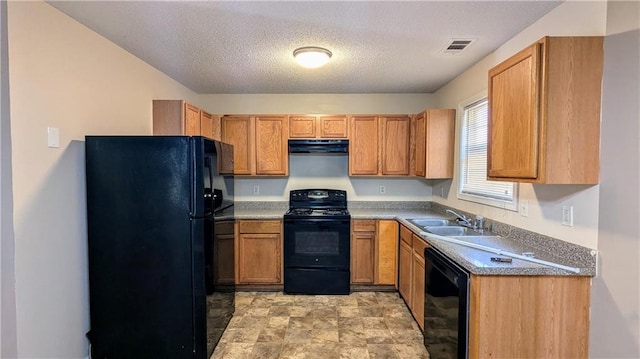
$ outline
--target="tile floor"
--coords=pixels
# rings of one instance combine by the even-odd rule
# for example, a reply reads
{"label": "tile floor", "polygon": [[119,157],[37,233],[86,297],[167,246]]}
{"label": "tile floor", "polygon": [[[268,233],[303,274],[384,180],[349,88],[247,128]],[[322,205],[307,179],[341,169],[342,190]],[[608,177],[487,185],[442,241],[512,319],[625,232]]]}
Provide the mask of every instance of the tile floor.
{"label": "tile floor", "polygon": [[289,359],[298,358],[313,359],[352,358],[356,359],[377,358],[393,359],[416,358],[430,358],[423,344],[423,336],[418,326],[398,293],[386,292],[355,292],[347,296],[319,295],[288,295],[278,292],[237,292],[236,297],[236,311],[211,358],[238,359],[258,358],[263,359],[276,358]]}

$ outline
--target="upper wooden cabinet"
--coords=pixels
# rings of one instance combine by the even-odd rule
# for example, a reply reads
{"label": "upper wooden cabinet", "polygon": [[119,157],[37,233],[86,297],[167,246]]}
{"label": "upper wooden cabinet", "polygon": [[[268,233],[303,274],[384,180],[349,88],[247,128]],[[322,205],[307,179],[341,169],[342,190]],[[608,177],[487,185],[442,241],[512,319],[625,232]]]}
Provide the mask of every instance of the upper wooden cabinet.
{"label": "upper wooden cabinet", "polygon": [[406,176],[410,174],[410,136],[411,126],[410,117],[405,115],[396,116],[351,116],[349,134],[349,175],[370,175]]}
{"label": "upper wooden cabinet", "polygon": [[348,138],[348,126],[347,117],[343,115],[320,116],[308,115],[289,115],[289,138]]}
{"label": "upper wooden cabinet", "polygon": [[379,137],[381,148],[381,174],[393,176],[406,176],[410,174],[410,140],[411,122],[409,116],[403,115],[401,116],[379,117],[379,123],[380,130]]}
{"label": "upper wooden cabinet", "polygon": [[221,120],[222,134],[222,141],[234,145],[234,173],[238,175],[269,175],[284,176],[288,175],[288,158],[287,139],[288,135],[287,116],[223,116]]}
{"label": "upper wooden cabinet", "polygon": [[255,119],[255,160],[256,175],[288,175],[288,169],[287,118],[286,116],[257,116]]}
{"label": "upper wooden cabinet", "polygon": [[600,112],[603,57],[603,37],[545,37],[489,71],[488,97],[489,101],[488,179],[523,182],[554,184],[597,184],[599,173]]}
{"label": "upper wooden cabinet", "polygon": [[454,165],[455,127],[455,109],[429,109],[415,116],[414,133],[414,142],[415,140],[414,152],[415,168],[414,175],[427,178],[452,178]]}
{"label": "upper wooden cabinet", "polygon": [[219,116],[212,115],[201,109],[183,100],[153,100],[153,135],[176,135],[205,136],[213,139],[220,140],[220,120]]}
{"label": "upper wooden cabinet", "polygon": [[234,145],[234,154],[233,159],[234,174],[241,175],[250,175],[254,172],[253,159],[254,144],[252,120],[252,116],[222,116],[221,123],[222,141]]}
{"label": "upper wooden cabinet", "polygon": [[351,116],[350,121],[349,165],[349,175],[376,175],[379,173],[378,160],[378,119],[374,116]]}

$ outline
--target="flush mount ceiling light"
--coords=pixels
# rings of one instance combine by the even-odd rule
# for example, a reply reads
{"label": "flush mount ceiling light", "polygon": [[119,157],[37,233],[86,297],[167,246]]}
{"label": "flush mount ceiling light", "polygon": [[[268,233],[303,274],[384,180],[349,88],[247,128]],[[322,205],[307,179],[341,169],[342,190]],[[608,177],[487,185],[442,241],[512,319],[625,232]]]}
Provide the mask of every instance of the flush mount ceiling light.
{"label": "flush mount ceiling light", "polygon": [[331,51],[324,48],[318,47],[301,47],[294,50],[293,55],[294,57],[301,66],[308,68],[316,68],[320,67],[324,65],[328,62],[332,55]]}

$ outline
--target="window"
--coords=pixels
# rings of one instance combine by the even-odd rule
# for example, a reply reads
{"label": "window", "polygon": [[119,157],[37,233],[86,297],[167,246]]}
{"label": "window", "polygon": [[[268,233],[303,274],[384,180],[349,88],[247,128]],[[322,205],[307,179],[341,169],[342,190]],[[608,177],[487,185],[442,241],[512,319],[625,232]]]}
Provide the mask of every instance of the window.
{"label": "window", "polygon": [[460,159],[460,182],[458,188],[458,198],[484,204],[512,210],[517,210],[517,186],[514,182],[487,181],[486,176],[487,172],[488,104],[486,97],[478,101],[473,102],[464,107],[463,111]]}

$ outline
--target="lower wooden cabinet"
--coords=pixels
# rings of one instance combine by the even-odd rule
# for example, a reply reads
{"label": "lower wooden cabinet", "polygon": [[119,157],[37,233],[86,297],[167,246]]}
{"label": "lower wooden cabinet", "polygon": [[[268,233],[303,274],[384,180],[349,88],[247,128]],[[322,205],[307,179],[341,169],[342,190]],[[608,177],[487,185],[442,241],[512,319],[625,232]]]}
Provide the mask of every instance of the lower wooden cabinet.
{"label": "lower wooden cabinet", "polygon": [[282,249],[282,222],[278,220],[270,221],[246,220],[240,220],[238,224],[237,259],[237,284],[282,284],[282,258],[283,254]]}
{"label": "lower wooden cabinet", "polygon": [[351,282],[355,284],[396,285],[397,271],[397,258],[398,252],[397,247],[398,225],[397,221],[393,220],[352,220],[351,249]]}
{"label": "lower wooden cabinet", "polygon": [[589,358],[589,330],[591,277],[581,276],[484,276],[472,275],[470,281],[469,306],[469,345],[468,358],[474,359],[487,358]]}
{"label": "lower wooden cabinet", "polygon": [[374,278],[374,254],[376,230],[376,220],[352,220],[351,248],[351,282],[355,284],[373,284]]}
{"label": "lower wooden cabinet", "polygon": [[[470,275],[468,325],[469,336],[468,359],[494,358],[588,358],[590,297],[591,278],[581,276]],[[424,249],[429,246],[422,238],[414,234],[406,227],[401,225],[399,245],[399,269],[398,290],[421,329],[424,329],[424,314],[425,266]]]}
{"label": "lower wooden cabinet", "polygon": [[400,293],[420,327],[424,329],[424,301],[425,279],[425,267],[424,250],[428,245],[423,239],[414,234],[404,226],[400,226],[400,242],[399,269],[399,284],[398,288]]}
{"label": "lower wooden cabinet", "polygon": [[374,252],[374,284],[383,285],[392,285],[397,286],[398,250],[398,241],[399,225],[397,221],[393,220],[377,220],[376,237]]}
{"label": "lower wooden cabinet", "polygon": [[214,284],[217,285],[231,285],[235,284],[234,250],[234,235],[235,231],[234,228],[235,224],[233,220],[228,221],[214,223],[214,241],[213,245]]}
{"label": "lower wooden cabinet", "polygon": [[424,329],[424,301],[425,279],[425,264],[424,249],[428,246],[425,241],[416,235],[412,235],[413,239],[412,277],[412,298],[411,300],[412,304],[410,307],[413,315],[420,327],[420,328]]}
{"label": "lower wooden cabinet", "polygon": [[412,302],[412,295],[411,291],[412,287],[412,263],[413,259],[412,248],[412,240],[411,233],[405,226],[401,226],[400,234],[401,238],[399,248],[399,261],[398,290],[400,294],[404,299],[410,309]]}

